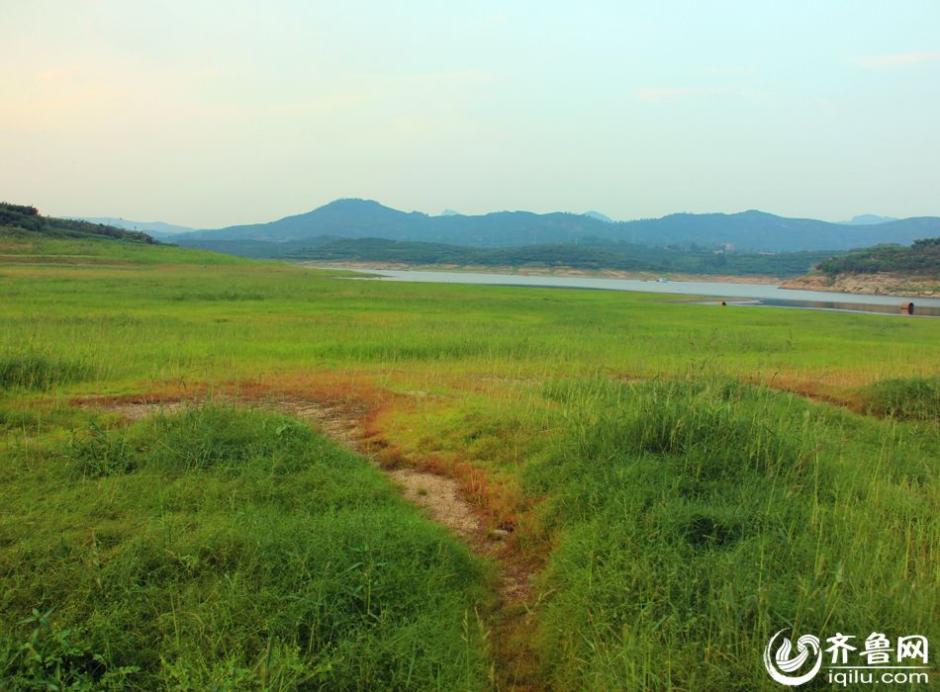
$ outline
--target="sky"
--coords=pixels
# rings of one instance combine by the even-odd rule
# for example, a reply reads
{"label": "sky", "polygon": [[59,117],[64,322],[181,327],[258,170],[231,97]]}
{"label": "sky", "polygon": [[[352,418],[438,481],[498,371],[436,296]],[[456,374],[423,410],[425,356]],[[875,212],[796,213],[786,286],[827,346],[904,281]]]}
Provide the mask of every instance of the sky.
{"label": "sky", "polygon": [[0,200],[32,204],[52,215],[107,216],[207,227],[272,220],[344,197],[372,198],[395,208],[437,213],[448,207],[467,214],[520,208],[539,212],[597,210],[620,220],[676,213],[759,209],[784,215],[840,220],[865,212],[896,216],[940,215],[940,2],[790,0],[612,2],[314,1],[0,0]]}

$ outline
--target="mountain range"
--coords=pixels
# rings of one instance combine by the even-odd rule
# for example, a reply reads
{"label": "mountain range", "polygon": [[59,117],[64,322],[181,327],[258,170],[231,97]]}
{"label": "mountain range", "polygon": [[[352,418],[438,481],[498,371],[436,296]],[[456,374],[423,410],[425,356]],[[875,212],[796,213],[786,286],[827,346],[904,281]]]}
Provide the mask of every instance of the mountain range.
{"label": "mountain range", "polygon": [[212,249],[216,244],[237,241],[272,243],[294,242],[326,237],[350,239],[369,238],[415,242],[427,242],[476,247],[513,247],[530,245],[621,242],[660,247],[671,245],[732,248],[752,252],[836,251],[887,243],[908,244],[917,239],[940,236],[940,217],[919,217],[874,223],[867,216],[854,223],[835,223],[813,219],[789,218],[754,210],[735,213],[673,214],[659,218],[628,221],[612,221],[594,212],[579,214],[557,212],[544,214],[521,211],[506,211],[477,215],[467,215],[449,212],[439,216],[395,210],[372,200],[340,199],[306,213],[286,217],[272,222],[169,234],[143,224],[133,226],[180,244]]}
{"label": "mountain range", "polygon": [[128,220],[116,217],[76,217],[77,220],[106,225],[126,230],[143,232],[156,237],[165,237],[195,231],[195,228],[158,221],[143,222]]}

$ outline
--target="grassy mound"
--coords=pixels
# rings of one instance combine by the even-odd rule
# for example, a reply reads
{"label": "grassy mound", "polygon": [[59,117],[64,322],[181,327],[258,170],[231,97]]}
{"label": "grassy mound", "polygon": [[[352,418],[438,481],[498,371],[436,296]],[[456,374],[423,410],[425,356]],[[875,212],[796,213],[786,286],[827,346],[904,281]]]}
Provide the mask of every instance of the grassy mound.
{"label": "grassy mound", "polygon": [[883,380],[865,388],[862,393],[862,401],[867,410],[878,415],[888,415],[903,419],[934,421],[940,422],[940,377],[933,378],[915,378]]}
{"label": "grassy mound", "polygon": [[486,686],[485,648],[474,611],[482,593],[482,567],[452,538],[404,504],[376,470],[288,417],[210,405],[108,431],[97,425],[68,439],[46,435],[42,447],[11,451],[2,467],[5,512],[0,531],[0,680],[4,689],[93,688],[268,689],[323,687],[331,689],[474,689]]}
{"label": "grassy mound", "polygon": [[930,448],[937,443],[936,431],[899,433],[887,422],[867,420],[812,405],[791,396],[739,385],[654,382],[632,386],[606,383],[555,386],[546,393],[565,407],[571,423],[548,454],[527,470],[530,493],[549,498],[543,507],[542,526],[557,543],[544,575],[545,602],[538,645],[549,682],[560,689],[757,689],[767,684],[759,655],[770,634],[783,627],[820,634],[919,631],[938,634],[932,615],[940,603],[940,587],[933,572],[940,532],[934,508],[939,500]]}

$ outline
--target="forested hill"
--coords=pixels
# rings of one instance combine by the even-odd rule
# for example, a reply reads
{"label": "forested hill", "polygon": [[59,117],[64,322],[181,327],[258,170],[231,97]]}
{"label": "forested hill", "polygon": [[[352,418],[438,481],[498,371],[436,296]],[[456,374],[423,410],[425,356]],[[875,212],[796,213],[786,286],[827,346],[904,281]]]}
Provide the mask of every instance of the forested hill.
{"label": "forested hill", "polygon": [[780,252],[845,250],[885,243],[907,244],[918,238],[940,235],[940,217],[924,217],[894,220],[864,225],[841,224],[812,219],[788,218],[753,210],[731,214],[673,214],[660,218],[618,222],[605,221],[592,214],[553,213],[539,214],[523,211],[508,211],[479,215],[448,214],[437,216],[396,210],[370,200],[342,199],[305,213],[265,223],[206,230],[175,236],[174,240],[185,245],[209,240],[289,242],[327,236],[342,238],[374,238],[482,247],[565,244],[594,239],[654,246],[674,245],[716,247],[733,244],[737,250]]}
{"label": "forested hill", "polygon": [[603,270],[721,275],[767,275],[785,277],[803,275],[818,262],[829,257],[832,253],[810,252],[788,253],[733,253],[702,248],[667,248],[608,242],[479,248],[455,245],[368,238],[349,239],[324,237],[307,240],[276,243],[256,240],[191,240],[193,246],[225,253],[250,257],[341,262],[367,262],[405,264],[418,266],[445,265],[470,267],[567,268],[590,271]]}
{"label": "forested hill", "polygon": [[49,237],[68,238],[78,238],[97,237],[151,244],[156,242],[152,237],[142,232],[125,230],[102,224],[83,221],[41,216],[35,207],[0,202],[0,229],[10,229]]}
{"label": "forested hill", "polygon": [[916,240],[910,247],[893,245],[873,247],[851,252],[837,257],[830,258],[818,265],[819,271],[829,275],[852,274],[896,273],[940,277],[940,238]]}

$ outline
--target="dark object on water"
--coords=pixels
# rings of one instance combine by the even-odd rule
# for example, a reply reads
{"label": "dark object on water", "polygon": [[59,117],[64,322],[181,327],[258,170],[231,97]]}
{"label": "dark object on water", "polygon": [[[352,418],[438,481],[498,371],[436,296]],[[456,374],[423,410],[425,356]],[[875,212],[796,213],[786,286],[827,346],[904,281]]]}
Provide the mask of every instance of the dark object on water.
{"label": "dark object on water", "polygon": [[903,311],[908,315],[913,315],[914,313],[914,303],[912,302],[908,302],[907,304],[903,306]]}

